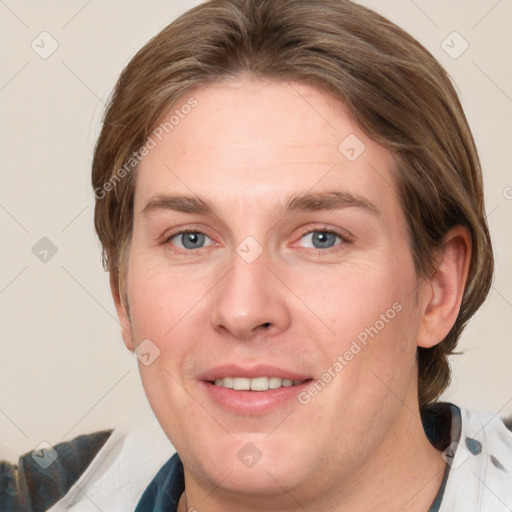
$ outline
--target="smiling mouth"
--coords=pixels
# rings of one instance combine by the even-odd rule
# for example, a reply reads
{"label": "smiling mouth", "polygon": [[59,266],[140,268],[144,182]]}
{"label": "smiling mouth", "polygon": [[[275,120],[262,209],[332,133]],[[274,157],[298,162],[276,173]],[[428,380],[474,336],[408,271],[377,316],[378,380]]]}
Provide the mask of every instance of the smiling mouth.
{"label": "smiling mouth", "polygon": [[240,377],[225,377],[210,382],[216,386],[232,389],[236,391],[266,391],[276,389],[283,387],[292,387],[303,383],[311,379],[299,380],[293,380],[274,376],[270,377],[264,376],[252,378]]}

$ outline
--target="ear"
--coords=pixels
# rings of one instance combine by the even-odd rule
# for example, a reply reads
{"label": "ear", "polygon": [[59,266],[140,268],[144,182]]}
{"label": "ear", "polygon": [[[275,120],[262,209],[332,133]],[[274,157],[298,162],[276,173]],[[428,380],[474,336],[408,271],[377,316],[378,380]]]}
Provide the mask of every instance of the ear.
{"label": "ear", "polygon": [[448,231],[443,243],[436,253],[436,269],[433,275],[422,283],[421,288],[422,317],[418,334],[418,346],[425,348],[431,348],[445,338],[456,321],[460,308],[465,288],[471,259],[471,237],[466,227],[457,226]]}
{"label": "ear", "polygon": [[120,293],[119,284],[114,278],[112,272],[110,275],[110,286],[117,313],[121,327],[122,338],[124,343],[129,350],[133,352],[134,348],[135,348],[133,342],[128,306],[123,303]]}

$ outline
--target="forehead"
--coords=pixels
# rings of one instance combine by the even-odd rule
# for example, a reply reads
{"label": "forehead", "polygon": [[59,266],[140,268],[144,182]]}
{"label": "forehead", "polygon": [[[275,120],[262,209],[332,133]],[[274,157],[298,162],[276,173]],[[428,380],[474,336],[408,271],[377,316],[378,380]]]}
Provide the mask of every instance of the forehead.
{"label": "forehead", "polygon": [[155,128],[151,137],[155,145],[140,163],[137,172],[135,203],[136,212],[140,212],[151,198],[158,194],[178,193],[208,198],[210,203],[236,205],[245,210],[261,207],[282,206],[282,199],[294,193],[317,192],[337,190],[368,198],[369,202],[380,204],[385,209],[396,209],[398,203],[393,184],[392,173],[393,159],[390,152],[367,137],[340,102],[315,88],[302,84],[260,80],[244,77],[234,80],[218,82],[204,88],[198,88],[182,96],[163,118],[162,124]]}

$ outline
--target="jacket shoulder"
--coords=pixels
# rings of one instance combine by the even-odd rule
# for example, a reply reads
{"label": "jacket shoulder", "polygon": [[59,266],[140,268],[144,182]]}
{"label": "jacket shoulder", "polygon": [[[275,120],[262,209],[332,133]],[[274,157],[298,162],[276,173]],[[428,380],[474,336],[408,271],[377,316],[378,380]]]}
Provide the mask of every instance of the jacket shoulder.
{"label": "jacket shoulder", "polygon": [[69,441],[60,443],[52,447],[48,445],[36,449],[21,456],[17,465],[4,461],[0,461],[0,512],[44,512],[65,495],[86,469],[114,430],[110,429],[79,436]]}

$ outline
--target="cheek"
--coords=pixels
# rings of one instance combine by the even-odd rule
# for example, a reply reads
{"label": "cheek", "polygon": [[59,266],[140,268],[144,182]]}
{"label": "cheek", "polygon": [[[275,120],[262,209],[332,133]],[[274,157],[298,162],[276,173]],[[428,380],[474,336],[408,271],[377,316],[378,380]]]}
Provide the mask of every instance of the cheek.
{"label": "cheek", "polygon": [[[362,262],[359,261],[341,265],[337,268],[331,266],[318,270],[313,274],[304,270],[299,277],[289,274],[288,281],[296,294],[308,308],[312,314],[307,316],[323,331],[329,326],[331,335],[327,336],[326,343],[337,345],[337,340],[354,338],[361,333],[361,339],[368,329],[374,331],[373,327],[377,322],[377,330],[381,331],[390,324],[399,316],[397,310],[404,306],[414,282],[414,273],[404,268],[399,278],[392,262],[383,261]],[[298,323],[306,320],[297,317]]]}
{"label": "cheek", "polygon": [[138,337],[149,338],[160,345],[163,339],[169,337],[175,326],[191,312],[198,303],[201,297],[201,279],[190,278],[190,272],[186,270],[180,272],[163,265],[149,254],[138,253],[131,259],[128,274],[127,285],[132,323],[132,326]]}
{"label": "cheek", "polygon": [[128,274],[127,286],[129,298],[132,335],[136,346],[144,340],[150,340],[159,356],[148,366],[138,363],[142,382],[149,400],[154,409],[168,408],[170,396],[174,405],[178,408],[187,404],[187,397],[182,386],[183,376],[189,374],[188,367],[193,353],[198,349],[201,340],[210,338],[206,332],[209,327],[208,319],[205,315],[204,298],[206,292],[211,286],[204,272],[197,272],[189,268],[172,268],[148,252],[135,253],[131,259]]}
{"label": "cheek", "polygon": [[[398,261],[389,258],[384,261],[346,267],[336,273],[327,270],[322,274],[297,282],[297,295],[302,294],[312,311],[318,312],[319,319],[311,315],[310,332],[315,342],[319,361],[325,372],[323,380],[335,383],[332,389],[341,400],[350,400],[350,396],[365,400],[377,400],[394,388],[401,395],[406,392],[415,363],[416,341],[419,315],[414,293],[416,282],[414,269],[410,260]],[[326,326],[330,328],[325,336]],[[330,399],[325,393],[326,402]]]}

